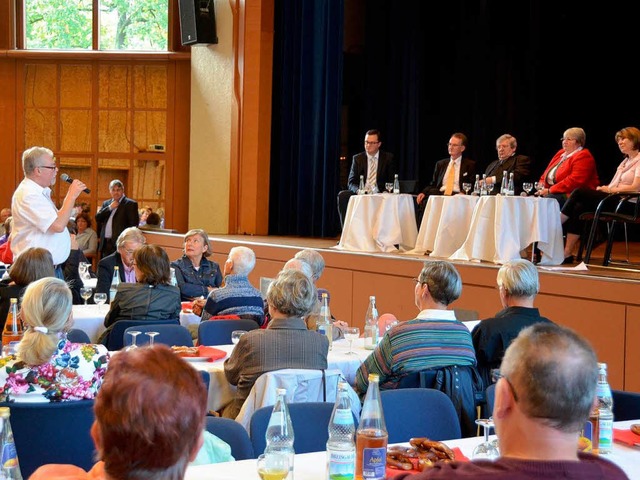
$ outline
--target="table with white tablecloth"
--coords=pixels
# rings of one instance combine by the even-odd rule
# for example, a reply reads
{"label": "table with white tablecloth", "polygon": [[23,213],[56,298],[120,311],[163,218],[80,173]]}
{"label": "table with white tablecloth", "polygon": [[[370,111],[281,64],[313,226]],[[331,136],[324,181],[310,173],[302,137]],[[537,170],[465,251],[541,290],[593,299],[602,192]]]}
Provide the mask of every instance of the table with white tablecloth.
{"label": "table with white tablecloth", "polygon": [[564,259],[564,250],[559,205],[555,199],[530,196],[481,196],[475,207],[466,239],[459,249],[450,256],[451,260],[489,261],[495,263],[504,263],[508,261],[521,258],[520,252],[535,242],[542,254],[540,265],[560,265]]}
{"label": "table with white tablecloth", "polygon": [[[188,467],[184,480],[234,480],[238,479],[249,480],[256,480],[260,478],[257,472],[255,459],[246,460]],[[294,464],[294,474],[295,480],[326,480],[326,451],[312,453],[300,454],[295,455]],[[630,480],[640,480],[640,449],[620,444],[615,442],[612,453],[604,457],[617,465],[626,473]],[[472,437],[444,441],[451,448],[458,448],[467,458],[471,458],[474,447],[483,441],[483,437]],[[613,423],[616,428],[629,428],[630,424],[640,422],[640,420]],[[492,434],[491,440],[496,437]]]}
{"label": "table with white tablecloth", "polygon": [[417,235],[417,228],[415,214],[414,199],[412,195],[383,193],[370,195],[353,195],[350,199],[345,217],[342,235],[339,244],[334,248],[352,251],[375,252],[394,252],[399,250],[409,250],[414,247]]}
{"label": "table with white tablecloth", "polygon": [[430,251],[430,256],[447,258],[455,252],[465,241],[473,215],[474,209],[480,197],[471,195],[455,195],[451,196],[437,195],[432,195],[428,198],[414,249],[406,253],[415,254],[424,254]]}

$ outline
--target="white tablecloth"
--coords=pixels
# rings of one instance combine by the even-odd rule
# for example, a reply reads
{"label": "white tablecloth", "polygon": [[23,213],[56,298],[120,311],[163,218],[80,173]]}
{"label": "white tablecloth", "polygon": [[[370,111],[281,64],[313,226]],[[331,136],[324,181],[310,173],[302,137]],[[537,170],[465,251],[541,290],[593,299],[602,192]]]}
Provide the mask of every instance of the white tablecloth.
{"label": "white tablecloth", "polygon": [[407,253],[416,254],[423,254],[430,251],[430,256],[447,258],[452,255],[465,241],[473,215],[474,209],[480,197],[469,195],[455,195],[451,196],[437,195],[432,195],[428,198],[416,242],[415,248]]}
{"label": "white tablecloth", "polygon": [[[221,463],[217,464],[188,467],[184,480],[234,480],[238,479],[249,480],[259,480],[256,468],[256,459]],[[295,480],[324,480],[326,476],[326,452],[318,452],[295,455],[294,466],[294,474]],[[625,471],[630,480],[640,480],[640,449],[616,443],[611,454],[604,457],[616,464]],[[474,447],[484,439],[478,437],[468,438],[444,441],[451,448],[458,447],[467,458],[471,458]],[[614,425],[618,428],[628,428],[631,423],[638,423],[640,420],[624,422],[615,422]]]}
{"label": "white tablecloth", "polygon": [[520,258],[520,252],[536,241],[542,253],[541,265],[560,265],[564,259],[562,229],[558,202],[554,199],[529,196],[525,197],[520,196],[510,197],[499,196],[482,196],[476,205],[467,236],[462,246],[449,258],[453,260],[470,260],[500,263]]}
{"label": "white tablecloth", "polygon": [[370,195],[355,195],[350,198],[346,214],[342,235],[337,248],[352,251],[377,252],[394,252],[398,250],[394,245],[399,245],[401,250],[408,250],[414,248],[417,235],[417,228],[415,216],[414,200],[412,196],[407,194],[392,194],[385,193]]}

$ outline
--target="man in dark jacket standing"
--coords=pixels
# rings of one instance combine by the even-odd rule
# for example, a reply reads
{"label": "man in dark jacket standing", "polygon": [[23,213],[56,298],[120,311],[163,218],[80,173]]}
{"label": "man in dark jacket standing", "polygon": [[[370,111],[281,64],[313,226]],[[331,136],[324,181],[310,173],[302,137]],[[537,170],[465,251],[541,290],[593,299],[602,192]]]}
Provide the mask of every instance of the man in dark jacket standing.
{"label": "man in dark jacket standing", "polygon": [[136,201],[126,197],[123,184],[119,179],[115,179],[110,182],[109,189],[112,198],[105,201],[95,218],[100,227],[100,234],[99,249],[102,258],[116,251],[116,241],[122,231],[129,227],[137,227],[139,222],[138,205]]}

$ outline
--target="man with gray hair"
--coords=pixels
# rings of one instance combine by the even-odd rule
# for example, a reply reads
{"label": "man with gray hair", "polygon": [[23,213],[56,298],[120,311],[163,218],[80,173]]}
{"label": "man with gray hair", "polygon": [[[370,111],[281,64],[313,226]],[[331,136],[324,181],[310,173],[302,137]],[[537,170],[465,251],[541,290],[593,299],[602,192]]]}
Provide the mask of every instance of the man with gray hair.
{"label": "man with gray hair", "polygon": [[623,480],[628,478],[620,468],[601,456],[578,452],[578,437],[591,411],[595,397],[598,371],[596,355],[589,343],[571,330],[551,323],[538,323],[523,330],[507,349],[500,368],[500,378],[496,385],[493,419],[499,443],[500,457],[493,461],[482,461],[439,463],[417,475],[400,474],[393,479],[402,480],[413,480],[471,478],[511,479],[558,478]]}
{"label": "man with gray hair", "polygon": [[[264,302],[260,291],[251,284],[248,277],[255,267],[256,259],[254,251],[248,247],[238,246],[230,250],[223,268],[224,286],[212,289],[207,298],[202,311],[202,321],[207,320],[213,316],[224,315],[237,315],[243,318],[253,318],[260,326],[264,321]],[[195,303],[193,311],[197,310]]]}
{"label": "man with gray hair", "polygon": [[87,186],[78,179],[72,181],[60,209],[57,209],[51,198],[51,186],[55,184],[58,168],[53,152],[49,148],[35,146],[25,150],[22,157],[22,165],[25,178],[21,182],[13,194],[11,210],[13,218],[13,224],[10,240],[14,259],[29,247],[41,247],[51,251],[57,277],[63,279],[61,264],[68,258],[71,248],[71,241],[67,226],[77,198]]}
{"label": "man with gray hair", "polygon": [[141,230],[136,227],[130,227],[122,231],[116,242],[117,250],[113,253],[101,259],[98,265],[96,292],[104,293],[108,294],[116,265],[119,269],[120,281],[124,283],[137,283],[133,262],[133,255],[136,250],[146,243],[146,239]]}
{"label": "man with gray hair", "polygon": [[491,370],[499,369],[505,350],[522,329],[536,323],[543,322],[550,323],[549,319],[541,316],[538,309],[534,307],[534,301],[539,289],[539,280],[537,268],[529,261],[524,259],[517,259],[505,263],[499,270],[497,276],[498,292],[503,309],[492,318],[484,319],[475,326],[472,332],[472,337],[478,363],[478,369],[486,386],[493,384]]}
{"label": "man with gray hair", "polygon": [[95,217],[98,226],[100,241],[98,249],[101,253],[102,258],[113,253],[116,249],[116,241],[123,230],[129,227],[137,227],[139,223],[138,205],[136,201],[126,197],[123,183],[117,179],[113,179],[109,185],[109,191],[112,197],[104,202]]}

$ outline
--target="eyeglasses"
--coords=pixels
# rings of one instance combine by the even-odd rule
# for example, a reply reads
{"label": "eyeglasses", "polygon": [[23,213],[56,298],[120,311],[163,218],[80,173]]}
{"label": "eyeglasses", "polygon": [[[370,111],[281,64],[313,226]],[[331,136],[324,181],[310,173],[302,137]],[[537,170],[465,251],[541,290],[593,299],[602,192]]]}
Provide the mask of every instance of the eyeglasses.
{"label": "eyeglasses", "polygon": [[566,141],[576,141],[576,139],[572,138],[561,138],[561,140],[560,138],[561,142]]}
{"label": "eyeglasses", "polygon": [[413,279],[416,283],[422,285],[426,284],[427,283],[423,281],[418,277]]}
{"label": "eyeglasses", "polygon": [[449,147],[460,147],[463,145],[459,144],[455,144],[449,143],[446,145]]}
{"label": "eyeglasses", "polygon": [[506,381],[510,389],[515,401],[518,402],[518,396],[509,378],[502,374],[501,374],[499,370],[494,370],[490,373],[492,373],[492,379],[497,383],[498,380],[502,378]]}
{"label": "eyeglasses", "polygon": [[52,166],[42,165],[37,168],[44,168],[54,170],[58,170],[58,166]]}
{"label": "eyeglasses", "polygon": [[381,143],[378,141],[364,141],[365,145],[375,145]]}

